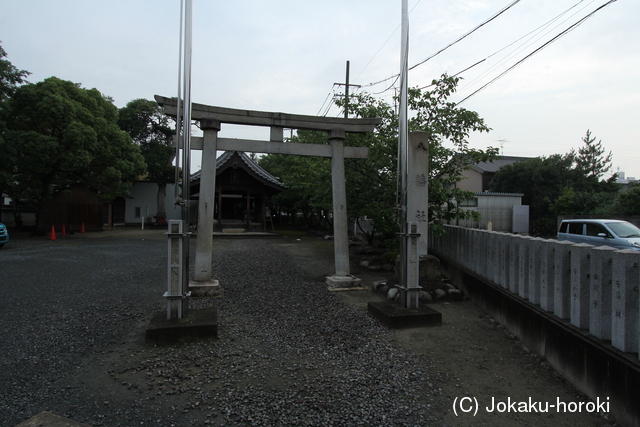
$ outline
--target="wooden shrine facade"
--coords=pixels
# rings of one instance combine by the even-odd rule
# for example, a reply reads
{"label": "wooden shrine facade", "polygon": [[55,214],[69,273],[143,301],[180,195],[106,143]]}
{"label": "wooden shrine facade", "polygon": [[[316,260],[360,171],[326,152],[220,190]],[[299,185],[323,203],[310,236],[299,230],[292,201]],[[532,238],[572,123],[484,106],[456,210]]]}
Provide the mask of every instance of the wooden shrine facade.
{"label": "wooden shrine facade", "polygon": [[[267,219],[268,199],[286,189],[282,183],[259,166],[244,152],[234,151],[226,151],[216,159],[216,174],[215,203],[213,215],[215,220],[214,227],[220,230],[227,228],[243,228],[247,230],[267,230]],[[199,199],[201,175],[201,170],[191,176],[190,183],[192,198]]]}

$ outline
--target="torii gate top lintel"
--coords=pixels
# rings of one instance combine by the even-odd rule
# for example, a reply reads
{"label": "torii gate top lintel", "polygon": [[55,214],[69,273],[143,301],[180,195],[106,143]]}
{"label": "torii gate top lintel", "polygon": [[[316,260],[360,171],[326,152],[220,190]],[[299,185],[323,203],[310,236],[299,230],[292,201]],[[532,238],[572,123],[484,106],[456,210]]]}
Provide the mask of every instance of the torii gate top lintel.
{"label": "torii gate top lintel", "polygon": [[[272,112],[226,108],[193,103],[191,113],[191,119],[196,120],[212,119],[223,123],[243,125],[277,127],[294,129],[324,131],[342,131],[346,133],[363,133],[372,132],[376,126],[381,122],[381,118],[354,119],[350,118],[335,118],[290,114],[286,113]],[[175,117],[177,116],[177,99],[156,95],[155,100],[164,110],[166,114]]]}

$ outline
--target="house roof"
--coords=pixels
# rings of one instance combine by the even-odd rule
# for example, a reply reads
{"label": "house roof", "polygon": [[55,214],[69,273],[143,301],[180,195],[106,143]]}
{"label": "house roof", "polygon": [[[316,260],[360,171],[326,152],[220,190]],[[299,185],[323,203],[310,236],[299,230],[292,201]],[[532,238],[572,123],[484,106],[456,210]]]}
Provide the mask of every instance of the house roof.
{"label": "house roof", "polygon": [[[220,171],[228,162],[236,154],[249,170],[272,186],[283,190],[287,188],[279,179],[270,174],[253,161],[250,158],[246,153],[238,151],[226,151],[216,159],[216,171]],[[201,177],[201,170],[191,175],[190,180],[191,182],[199,180]]]}
{"label": "house roof", "polygon": [[520,161],[532,159],[529,157],[503,156],[501,156],[490,162],[480,162],[471,166],[476,169],[481,173],[492,172],[496,172],[502,167],[506,165],[514,163]]}

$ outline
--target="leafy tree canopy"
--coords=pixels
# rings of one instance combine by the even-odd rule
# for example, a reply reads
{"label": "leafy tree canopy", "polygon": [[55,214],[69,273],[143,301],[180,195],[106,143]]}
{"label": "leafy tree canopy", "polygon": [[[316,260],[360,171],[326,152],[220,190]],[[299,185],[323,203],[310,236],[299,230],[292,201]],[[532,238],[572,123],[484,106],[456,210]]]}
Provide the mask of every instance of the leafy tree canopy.
{"label": "leafy tree canopy", "polygon": [[[26,84],[17,89],[9,104],[7,120],[8,129],[1,147],[3,153],[10,153],[12,182],[16,184],[4,189],[14,200],[33,200],[42,210],[42,204],[56,188],[61,189],[72,183],[81,183],[98,192],[106,199],[126,195],[132,180],[144,171],[145,165],[139,147],[131,143],[131,138],[117,125],[118,109],[96,89],[84,89],[78,84],[52,77],[36,84]],[[37,231],[45,231],[38,214]]]}
{"label": "leafy tree canopy", "polygon": [[588,130],[582,141],[585,145],[581,146],[578,151],[572,150],[568,153],[530,159],[503,166],[496,174],[491,183],[491,190],[499,192],[524,193],[523,203],[530,206],[531,232],[535,234],[546,234],[554,231],[557,215],[572,215],[597,213],[602,206],[612,203],[620,186],[615,183],[616,175],[606,180],[601,179],[604,174],[611,169],[612,152],[607,153],[600,142],[596,143]]}
{"label": "leafy tree canopy", "polygon": [[169,120],[160,106],[154,101],[143,99],[135,99],[119,110],[118,125],[131,136],[133,142],[139,146],[147,166],[146,173],[148,179],[158,184],[157,201],[158,211],[155,218],[162,219],[166,217],[165,207],[166,185],[175,181],[175,168],[172,164],[175,154],[172,137],[176,133],[170,126]]}
{"label": "leafy tree canopy", "polygon": [[[454,188],[453,184],[463,179],[462,172],[476,162],[489,160],[497,153],[497,149],[490,148],[485,151],[471,148],[467,140],[471,132],[486,132],[490,130],[477,113],[459,107],[446,99],[455,92],[459,79],[445,75],[434,81],[432,90],[424,92],[416,88],[410,89],[408,103],[410,111],[409,131],[426,131],[430,134],[429,152],[429,220],[433,224],[438,221],[473,215],[470,211],[457,210],[457,202],[469,198],[473,194]],[[368,159],[345,159],[348,213],[352,218],[373,218],[374,232],[389,238],[398,230],[396,194],[397,187],[398,118],[391,105],[366,93],[360,93],[350,98],[348,109],[351,114],[361,118],[379,117],[383,120],[373,133],[361,135],[349,134],[344,145],[369,147]],[[296,195],[292,200],[327,211],[331,208],[331,187],[330,164],[329,159],[305,158],[294,158],[285,160],[285,156],[268,155],[261,159],[261,166],[284,181]],[[299,132],[289,142],[326,144],[326,133]],[[344,107],[344,100],[338,100],[337,104]]]}
{"label": "leafy tree canopy", "polygon": [[174,179],[174,168],[171,163],[175,155],[172,138],[175,132],[170,125],[169,120],[159,105],[154,101],[143,99],[135,99],[119,110],[118,123],[121,129],[128,133],[135,144],[139,145],[147,166],[147,172],[151,180],[160,183],[172,183]]}
{"label": "leafy tree canopy", "polygon": [[6,52],[0,44],[0,102],[4,101],[12,96],[18,86],[25,82],[26,77],[30,74],[28,71],[17,69],[9,60],[5,59],[7,56]]}

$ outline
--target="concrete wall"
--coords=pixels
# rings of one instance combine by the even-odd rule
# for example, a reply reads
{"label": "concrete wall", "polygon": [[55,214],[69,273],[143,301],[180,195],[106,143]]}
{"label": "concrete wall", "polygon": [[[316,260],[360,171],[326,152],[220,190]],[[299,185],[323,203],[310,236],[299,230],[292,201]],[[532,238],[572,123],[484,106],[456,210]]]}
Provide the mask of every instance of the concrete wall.
{"label": "concrete wall", "polygon": [[[125,223],[130,224],[141,224],[142,218],[146,216],[146,223],[154,222],[153,216],[157,213],[157,193],[158,187],[156,183],[144,182],[137,182],[130,188],[130,197],[126,199]],[[171,219],[181,219],[181,211],[180,207],[174,204],[174,184],[168,184],[166,191],[165,207],[167,215],[167,221]],[[140,216],[136,216],[136,207],[140,208]]]}
{"label": "concrete wall", "polygon": [[472,210],[477,211],[481,216],[481,220],[477,222],[470,220],[456,220],[458,225],[463,227],[487,229],[488,223],[491,222],[494,231],[502,231],[509,232],[513,231],[513,205],[521,206],[522,194],[483,193],[478,193],[474,196],[477,200],[477,207],[461,207],[465,210]]}
{"label": "concrete wall", "polygon": [[593,399],[611,397],[611,409],[622,424],[640,426],[640,408],[637,404],[637,398],[640,394],[640,363],[638,356],[640,341],[640,265],[640,252],[541,239],[517,235],[451,226],[445,226],[447,234],[440,237],[429,235],[429,250],[440,258],[447,275],[462,287],[481,306],[507,327],[529,347],[545,358],[552,366]]}

